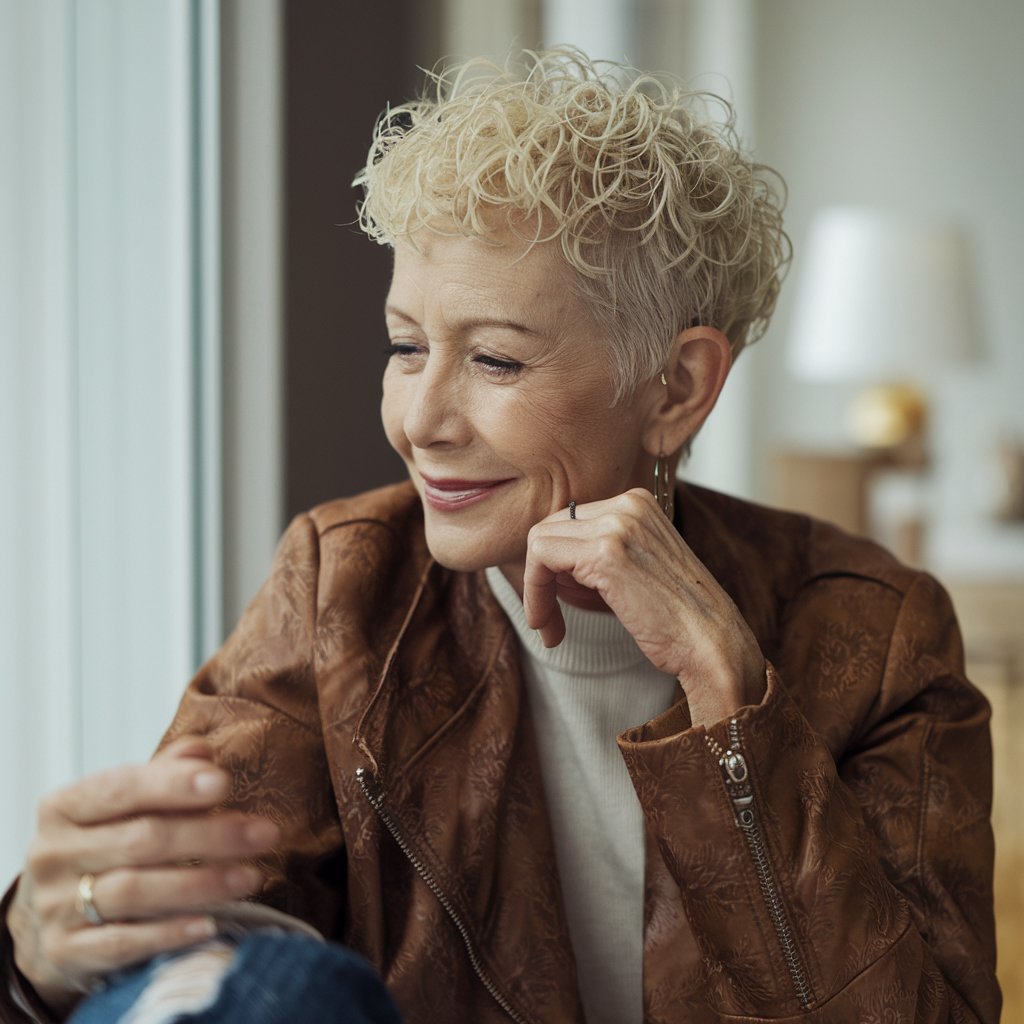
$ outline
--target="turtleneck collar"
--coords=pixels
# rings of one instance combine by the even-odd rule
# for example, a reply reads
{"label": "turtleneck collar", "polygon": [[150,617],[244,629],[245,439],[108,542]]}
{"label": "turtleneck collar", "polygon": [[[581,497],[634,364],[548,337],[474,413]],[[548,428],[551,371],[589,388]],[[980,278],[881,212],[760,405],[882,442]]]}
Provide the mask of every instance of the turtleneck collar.
{"label": "turtleneck collar", "polygon": [[538,633],[527,625],[522,601],[499,568],[491,567],[486,570],[486,578],[493,593],[513,625],[527,655],[538,662],[554,670],[589,676],[622,675],[645,666],[651,666],[631,635],[613,613],[579,609],[559,600],[566,627],[566,635],[560,646],[545,649]]}

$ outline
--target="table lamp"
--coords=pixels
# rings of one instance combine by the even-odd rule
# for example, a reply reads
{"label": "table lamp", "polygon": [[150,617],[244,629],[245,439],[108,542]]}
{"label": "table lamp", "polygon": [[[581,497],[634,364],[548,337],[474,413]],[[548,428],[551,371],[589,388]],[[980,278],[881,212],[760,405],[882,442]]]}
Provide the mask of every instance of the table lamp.
{"label": "table lamp", "polygon": [[921,385],[951,363],[972,359],[980,353],[979,335],[966,237],[955,225],[919,220],[866,208],[830,208],[819,213],[812,225],[804,257],[788,351],[788,365],[797,376],[811,380],[857,382],[863,386],[851,405],[849,427],[852,438],[861,448],[886,453],[923,452],[928,402]]}

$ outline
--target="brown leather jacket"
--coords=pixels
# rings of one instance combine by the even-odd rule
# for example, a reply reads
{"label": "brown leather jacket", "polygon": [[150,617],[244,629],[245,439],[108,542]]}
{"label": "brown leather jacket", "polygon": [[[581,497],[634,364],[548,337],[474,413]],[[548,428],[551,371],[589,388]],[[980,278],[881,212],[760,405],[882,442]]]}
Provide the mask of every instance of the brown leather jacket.
{"label": "brown leather jacket", "polygon": [[[808,518],[772,511],[686,486],[678,494],[686,540],[738,604],[770,664],[765,700],[708,729],[691,727],[685,701],[618,739],[647,821],[644,981],[644,1022],[763,1021],[996,1021],[1001,1000],[994,976],[988,706],[963,677],[961,640],[947,596],[932,578],[901,566],[877,547]],[[206,734],[234,776],[233,803],[279,821],[284,835],[263,898],[363,952],[380,970],[409,1023],[526,1021],[536,1024],[583,1021],[514,632],[479,574],[454,573],[433,564],[424,543],[418,501],[408,484],[319,507],[294,521],[283,539],[269,579],[222,650],[196,675],[168,735]]]}

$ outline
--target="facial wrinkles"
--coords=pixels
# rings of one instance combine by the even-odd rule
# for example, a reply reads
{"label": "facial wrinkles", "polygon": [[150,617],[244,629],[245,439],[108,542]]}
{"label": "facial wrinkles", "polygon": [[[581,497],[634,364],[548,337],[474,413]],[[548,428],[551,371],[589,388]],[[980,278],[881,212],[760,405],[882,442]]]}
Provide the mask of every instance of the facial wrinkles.
{"label": "facial wrinkles", "polygon": [[[460,413],[472,419],[474,440],[469,443],[485,460],[498,453],[511,464],[526,458],[547,482],[553,501],[571,497],[574,467],[597,460],[612,474],[621,471],[622,455],[616,455],[618,431],[609,428],[613,392],[596,327],[568,287],[551,286],[554,278],[567,273],[561,265],[538,249],[526,261],[517,261],[511,250],[461,244],[450,245],[443,239],[420,254],[408,247],[397,252],[395,282],[389,300],[416,323],[395,323],[397,338],[416,334],[436,372],[440,359],[456,397]],[[525,369],[514,379],[490,378],[471,361],[475,352],[522,361]],[[496,324],[474,321],[511,321],[536,330],[535,336]],[[397,370],[394,385],[412,387]]]}
{"label": "facial wrinkles", "polygon": [[419,336],[418,341],[445,349],[455,345],[524,361],[528,370],[549,366],[564,374],[570,370],[573,377],[592,369],[592,361],[600,357],[589,343],[589,326],[579,314],[570,320],[564,303],[551,301],[551,289],[524,288],[498,271],[483,273],[486,268],[472,267],[473,281],[463,282],[458,279],[458,268],[418,266],[416,276],[404,276],[401,287],[393,289],[389,301],[412,321],[406,324],[401,317],[394,317],[394,332],[400,336],[408,330]]}
{"label": "facial wrinkles", "polygon": [[[508,331],[513,334],[543,333],[543,327],[536,322],[538,304],[515,283],[503,278],[499,273],[489,274],[486,281],[463,282],[449,274],[437,282],[437,291],[424,297],[429,316],[433,313],[444,331],[459,333],[464,325],[479,325],[483,330]],[[513,324],[525,328],[524,332],[516,332]]]}
{"label": "facial wrinkles", "polygon": [[[429,281],[428,293],[442,298],[441,305],[465,315],[524,322],[553,339],[575,326],[567,321],[572,305],[564,300],[570,291],[569,271],[553,249],[544,247],[528,248],[525,243],[514,242],[496,247],[483,242],[464,244],[467,240],[432,239],[420,255],[408,248],[402,254],[417,264],[417,273]],[[433,262],[430,257],[443,249],[443,257]],[[552,287],[552,282],[560,278],[565,287]]]}

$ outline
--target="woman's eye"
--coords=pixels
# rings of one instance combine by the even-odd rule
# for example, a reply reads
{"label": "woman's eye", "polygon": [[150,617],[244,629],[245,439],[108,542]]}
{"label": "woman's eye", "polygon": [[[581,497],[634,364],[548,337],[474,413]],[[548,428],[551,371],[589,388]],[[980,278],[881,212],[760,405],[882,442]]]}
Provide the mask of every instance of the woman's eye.
{"label": "woman's eye", "polygon": [[418,354],[420,350],[420,346],[412,343],[404,342],[393,342],[384,347],[384,352],[389,359],[396,356],[412,356]]}
{"label": "woman's eye", "polygon": [[482,354],[478,354],[473,360],[487,368],[488,372],[501,376],[517,374],[523,369],[523,364],[517,361]]}

